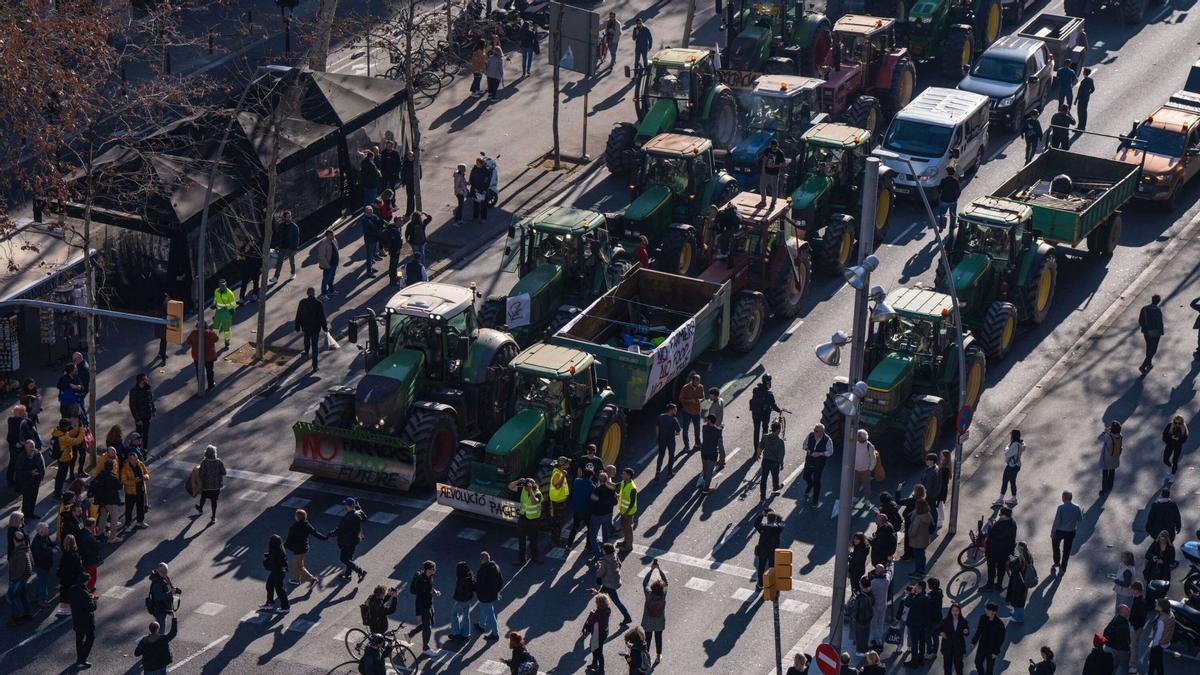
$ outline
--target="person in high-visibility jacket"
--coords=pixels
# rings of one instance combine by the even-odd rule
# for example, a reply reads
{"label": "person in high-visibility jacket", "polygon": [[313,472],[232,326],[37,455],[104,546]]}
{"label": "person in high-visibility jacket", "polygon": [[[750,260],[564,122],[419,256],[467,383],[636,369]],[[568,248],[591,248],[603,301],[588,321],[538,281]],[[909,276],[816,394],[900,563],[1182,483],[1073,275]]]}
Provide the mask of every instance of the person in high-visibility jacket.
{"label": "person in high-visibility jacket", "polygon": [[621,471],[621,480],[617,491],[618,499],[617,508],[623,533],[623,540],[618,544],[622,553],[632,552],[633,542],[634,519],[638,510],[638,489],[633,480],[633,469],[626,468]]}
{"label": "person in high-visibility jacket", "polygon": [[218,288],[214,291],[213,302],[215,309],[212,325],[212,330],[223,336],[225,348],[230,346],[231,334],[233,311],[237,306],[237,300],[235,294],[228,288],[226,280],[222,278],[219,282]]}
{"label": "person in high-visibility jacket", "polygon": [[550,516],[549,521],[552,546],[559,547],[564,545],[562,533],[566,515],[569,510],[570,486],[570,479],[568,474],[571,464],[568,457],[559,457],[551,474],[548,490],[550,501]]}
{"label": "person in high-visibility jacket", "polygon": [[519,492],[519,511],[517,517],[517,532],[519,543],[519,564],[523,564],[527,561],[526,552],[528,543],[531,555],[534,561],[540,563],[541,559],[538,550],[538,530],[542,523],[543,503],[541,491],[536,480],[529,478],[520,478],[508,484],[509,491]]}

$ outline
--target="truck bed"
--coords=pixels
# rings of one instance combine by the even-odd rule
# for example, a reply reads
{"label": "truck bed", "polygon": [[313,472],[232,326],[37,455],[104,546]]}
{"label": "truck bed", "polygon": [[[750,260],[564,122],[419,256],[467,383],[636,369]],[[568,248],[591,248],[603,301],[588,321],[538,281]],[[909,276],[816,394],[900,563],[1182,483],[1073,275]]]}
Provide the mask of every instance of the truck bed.
{"label": "truck bed", "polygon": [[1042,13],[1036,16],[1018,31],[1017,36],[1038,40],[1044,42],[1059,66],[1066,59],[1073,60],[1077,69],[1082,64],[1086,56],[1086,34],[1084,30],[1085,20],[1077,17]]}

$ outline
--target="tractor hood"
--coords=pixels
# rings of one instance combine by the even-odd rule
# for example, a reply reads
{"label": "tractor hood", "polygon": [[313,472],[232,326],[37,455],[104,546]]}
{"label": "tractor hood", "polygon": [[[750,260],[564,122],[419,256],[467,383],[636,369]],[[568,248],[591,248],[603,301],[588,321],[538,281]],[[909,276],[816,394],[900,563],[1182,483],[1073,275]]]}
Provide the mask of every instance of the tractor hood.
{"label": "tractor hood", "polygon": [[871,372],[866,381],[870,389],[884,392],[893,390],[911,375],[912,367],[912,356],[889,353]]}
{"label": "tractor hood", "polygon": [[671,131],[675,126],[678,115],[678,104],[672,99],[656,99],[643,118],[638,126],[637,135],[638,140],[643,143],[663,132]]}
{"label": "tractor hood", "polygon": [[829,177],[818,175],[810,175],[804,181],[792,194],[792,208],[800,210],[811,208],[831,187],[832,182]]}
{"label": "tractor hood", "polygon": [[760,26],[753,26],[747,28],[737,35],[730,50],[726,54],[729,68],[736,70],[753,70],[758,57],[764,43],[771,38],[770,30]]}
{"label": "tractor hood", "polygon": [[397,429],[406,416],[407,408],[413,399],[424,369],[425,354],[416,350],[400,349],[380,361],[363,377],[356,389],[355,414],[360,424],[365,428],[383,433]]}
{"label": "tractor hood", "polygon": [[546,414],[539,409],[527,408],[518,412],[498,429],[487,443],[486,450],[488,455],[505,456],[515,452],[521,455],[536,453],[543,443],[546,431]]}
{"label": "tractor hood", "polygon": [[730,152],[732,163],[737,166],[752,166],[756,164],[771,140],[775,135],[774,131],[763,130],[754,133],[733,148]]}
{"label": "tractor hood", "polygon": [[560,265],[552,263],[544,263],[536,267],[518,281],[509,292],[510,297],[527,294],[532,298],[536,298],[545,293],[550,287],[561,279],[563,270]]}
{"label": "tractor hood", "polygon": [[967,297],[990,267],[991,261],[987,255],[977,252],[968,253],[954,268],[952,276],[956,292],[962,297]]}
{"label": "tractor hood", "polygon": [[624,216],[627,221],[634,222],[641,222],[649,220],[660,208],[667,208],[672,194],[668,187],[661,185],[656,185],[645,190],[625,209]]}

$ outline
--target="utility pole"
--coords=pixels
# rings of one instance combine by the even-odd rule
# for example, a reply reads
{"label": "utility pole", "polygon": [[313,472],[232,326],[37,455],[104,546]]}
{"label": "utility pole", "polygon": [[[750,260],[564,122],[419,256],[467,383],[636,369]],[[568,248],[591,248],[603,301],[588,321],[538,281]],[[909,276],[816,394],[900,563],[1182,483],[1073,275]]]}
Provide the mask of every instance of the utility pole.
{"label": "utility pole", "polygon": [[552,125],[553,147],[552,151],[555,170],[561,170],[561,150],[559,130],[560,106],[560,75],[562,55],[562,22],[565,4],[560,2],[558,8],[551,34],[551,47],[550,51],[553,62],[552,66],[553,80],[553,104]]}
{"label": "utility pole", "polygon": [[682,39],[682,47],[687,49],[690,45],[690,40],[693,28],[693,24],[696,7],[696,0],[688,0],[688,5],[685,23],[684,32]]}
{"label": "utility pole", "polygon": [[[844,425],[836,541],[836,552],[833,585],[829,644],[840,651],[842,641],[853,497],[853,480],[858,416],[856,407],[852,414],[847,414]],[[852,328],[852,341],[849,380],[851,386],[862,380],[869,323],[868,308],[870,269],[863,263],[872,250],[880,164],[878,158],[868,157],[862,189],[862,211],[860,223],[858,262],[864,271],[864,278],[856,292]]]}

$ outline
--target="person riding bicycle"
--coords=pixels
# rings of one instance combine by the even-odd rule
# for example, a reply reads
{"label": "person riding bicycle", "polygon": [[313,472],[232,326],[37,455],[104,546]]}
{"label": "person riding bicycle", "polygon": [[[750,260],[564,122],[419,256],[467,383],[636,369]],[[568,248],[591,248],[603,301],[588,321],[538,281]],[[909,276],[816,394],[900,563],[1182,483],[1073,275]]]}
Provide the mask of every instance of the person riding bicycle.
{"label": "person riding bicycle", "polygon": [[384,636],[378,633],[373,633],[370,637],[366,648],[359,662],[358,667],[360,675],[386,675],[387,671],[383,650],[385,642]]}

